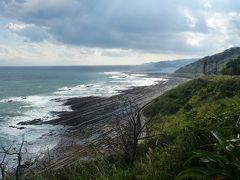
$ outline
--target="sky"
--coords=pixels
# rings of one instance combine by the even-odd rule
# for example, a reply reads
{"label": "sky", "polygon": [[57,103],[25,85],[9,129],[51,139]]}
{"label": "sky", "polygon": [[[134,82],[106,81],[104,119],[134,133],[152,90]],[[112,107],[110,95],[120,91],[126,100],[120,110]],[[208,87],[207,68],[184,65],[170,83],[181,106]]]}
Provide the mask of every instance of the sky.
{"label": "sky", "polygon": [[109,65],[138,64],[155,61],[202,57],[216,53],[235,46],[240,46],[240,0],[111,0],[49,0],[45,1],[41,0],[0,0],[0,66],[25,65]]}

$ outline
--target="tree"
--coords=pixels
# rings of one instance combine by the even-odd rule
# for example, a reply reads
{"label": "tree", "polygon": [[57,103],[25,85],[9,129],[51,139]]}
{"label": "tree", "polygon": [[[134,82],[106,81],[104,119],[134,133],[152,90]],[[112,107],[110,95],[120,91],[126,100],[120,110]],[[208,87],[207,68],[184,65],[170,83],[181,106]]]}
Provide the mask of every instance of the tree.
{"label": "tree", "polygon": [[2,152],[0,152],[0,154],[3,154],[2,161],[1,159],[0,166],[2,179],[5,179],[6,169],[8,162],[7,164],[6,158],[9,153],[9,151],[12,147],[12,145],[7,149],[5,149],[3,145],[2,148]]}
{"label": "tree", "polygon": [[122,108],[119,113],[115,114],[116,119],[115,130],[116,131],[119,138],[120,146],[120,147],[124,154],[124,159],[126,163],[128,166],[132,166],[135,160],[137,151],[138,143],[140,139],[144,137],[146,127],[150,120],[145,119],[143,115],[142,114],[143,109],[148,105],[151,103],[148,103],[142,106],[136,103],[136,101],[129,99],[125,99],[127,100],[124,100]]}
{"label": "tree", "polygon": [[227,75],[240,75],[240,55],[239,57],[233,60],[231,60],[227,63],[225,68],[222,70],[222,74]]}
{"label": "tree", "polygon": [[206,59],[203,64],[203,74],[206,75],[208,74],[208,69],[207,64],[208,66],[207,61]]}
{"label": "tree", "polygon": [[23,151],[24,145],[27,142],[24,140],[24,136],[22,136],[22,138],[21,143],[19,147],[13,147],[13,145],[12,145],[8,148],[2,146],[2,152],[1,150],[0,154],[3,154],[3,156],[2,160],[0,164],[1,173],[2,175],[2,179],[5,179],[6,175],[6,170],[7,162],[6,160],[7,156],[16,156],[17,162],[17,164],[15,172],[15,178],[16,180],[20,180],[23,174],[23,169],[22,158],[23,154],[26,154],[27,152],[27,150],[25,148]]}

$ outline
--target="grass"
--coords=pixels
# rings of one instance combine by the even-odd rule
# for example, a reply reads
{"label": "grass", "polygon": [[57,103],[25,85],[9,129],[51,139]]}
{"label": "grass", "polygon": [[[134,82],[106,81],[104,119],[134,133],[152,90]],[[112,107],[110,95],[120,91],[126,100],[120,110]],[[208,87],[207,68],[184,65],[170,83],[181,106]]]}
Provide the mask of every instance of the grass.
{"label": "grass", "polygon": [[[194,150],[202,150],[212,152],[216,151],[212,145],[217,141],[212,136],[211,131],[216,131],[220,133],[225,137],[229,139],[234,138],[240,131],[238,124],[240,113],[240,78],[227,76],[220,76],[216,77],[207,77],[192,80],[168,92],[154,100],[151,106],[143,112],[147,116],[153,118],[153,120],[148,127],[148,135],[152,137],[139,147],[139,152],[136,160],[132,168],[126,168],[120,156],[101,158],[97,160],[86,163],[77,162],[75,164],[60,171],[52,171],[31,177],[33,179],[92,179],[174,179],[180,171],[184,168],[184,164],[191,155]],[[193,162],[193,166],[198,162]]]}

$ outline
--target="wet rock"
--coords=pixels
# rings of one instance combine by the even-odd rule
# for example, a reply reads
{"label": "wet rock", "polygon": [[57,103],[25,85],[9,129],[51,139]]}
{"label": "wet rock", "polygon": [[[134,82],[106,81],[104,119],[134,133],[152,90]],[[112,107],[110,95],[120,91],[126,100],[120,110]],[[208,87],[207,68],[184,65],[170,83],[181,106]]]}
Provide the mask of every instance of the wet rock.
{"label": "wet rock", "polygon": [[42,125],[43,122],[42,119],[35,119],[31,121],[21,122],[20,122],[16,125]]}
{"label": "wet rock", "polygon": [[61,114],[63,112],[55,111],[50,111],[51,115],[56,115],[54,116]]}
{"label": "wet rock", "polygon": [[21,130],[26,128],[24,127],[19,127],[10,125],[9,127],[18,129]]}
{"label": "wet rock", "polygon": [[60,98],[55,98],[50,100],[51,101],[58,102],[62,102],[64,100]]}

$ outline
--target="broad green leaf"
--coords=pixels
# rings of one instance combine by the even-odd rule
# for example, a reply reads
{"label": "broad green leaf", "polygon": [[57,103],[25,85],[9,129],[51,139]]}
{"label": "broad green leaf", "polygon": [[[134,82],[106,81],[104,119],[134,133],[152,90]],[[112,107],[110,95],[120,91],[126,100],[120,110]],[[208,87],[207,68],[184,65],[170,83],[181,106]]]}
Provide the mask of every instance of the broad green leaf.
{"label": "broad green leaf", "polygon": [[216,162],[219,166],[223,166],[225,165],[221,162],[223,161],[227,161],[227,159],[223,156],[219,156],[221,155],[214,154],[210,152],[199,150],[194,152],[195,153],[198,155],[199,155],[199,157],[208,159],[209,161]]}
{"label": "broad green leaf", "polygon": [[208,175],[208,170],[206,168],[198,167],[192,167],[194,168],[187,169],[181,172],[177,175],[176,180],[181,180],[186,178],[195,177],[207,177]]}
{"label": "broad green leaf", "polygon": [[225,142],[223,138],[219,133],[212,131],[211,132],[213,135],[217,140],[222,147],[225,143]]}

